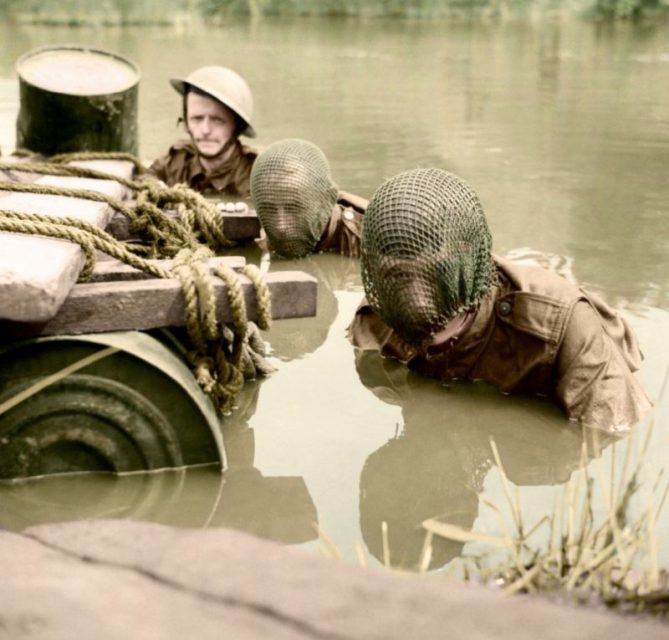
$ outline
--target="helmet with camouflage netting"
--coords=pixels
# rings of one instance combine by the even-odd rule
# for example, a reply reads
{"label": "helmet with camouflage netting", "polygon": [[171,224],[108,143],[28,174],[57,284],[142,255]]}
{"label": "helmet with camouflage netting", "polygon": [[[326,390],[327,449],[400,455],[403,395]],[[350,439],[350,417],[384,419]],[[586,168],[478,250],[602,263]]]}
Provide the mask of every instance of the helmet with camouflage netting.
{"label": "helmet with camouflage netting", "polygon": [[273,251],[282,256],[292,258],[302,257],[314,251],[325,230],[337,199],[338,189],[331,178],[329,164],[324,154],[315,144],[299,139],[286,139],[270,145],[255,160],[251,175],[251,195],[253,203]]}
{"label": "helmet with camouflage netting", "polygon": [[474,308],[491,289],[495,278],[495,268],[491,253],[492,240],[480,201],[469,185],[457,176],[439,169],[416,169],[401,173],[385,182],[373,195],[364,217],[361,241],[361,267],[363,284],[371,307],[407,342],[419,346],[424,344],[450,320],[461,312]]}

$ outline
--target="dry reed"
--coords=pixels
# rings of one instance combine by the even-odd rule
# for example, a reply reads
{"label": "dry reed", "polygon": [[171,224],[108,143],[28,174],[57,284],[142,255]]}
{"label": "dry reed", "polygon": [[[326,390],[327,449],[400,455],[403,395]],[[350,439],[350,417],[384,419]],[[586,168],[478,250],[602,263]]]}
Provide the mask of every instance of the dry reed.
{"label": "dry reed", "polygon": [[[662,471],[650,487],[641,482],[642,466],[650,438],[650,427],[635,464],[631,464],[631,446],[627,447],[619,483],[615,482],[616,459],[614,446],[608,478],[601,456],[597,455],[592,470],[588,468],[585,442],[580,466],[554,502],[551,516],[542,518],[530,528],[524,525],[518,494],[512,491],[494,442],[490,444],[499,471],[509,514],[500,524],[502,535],[497,536],[465,530],[432,519],[422,523],[427,532],[424,555],[429,557],[433,535],[464,542],[474,541],[485,549],[460,558],[465,579],[495,584],[508,593],[539,593],[566,598],[596,606],[600,604],[625,612],[648,613],[663,617],[669,615],[669,571],[658,566],[657,522],[669,490],[669,486]],[[596,517],[596,493],[607,511],[603,517]],[[499,514],[504,513],[500,507],[482,498],[483,503]],[[504,553],[485,551],[486,547],[504,548]],[[547,527],[546,535],[539,540],[535,533]],[[640,495],[643,487],[646,495]]]}

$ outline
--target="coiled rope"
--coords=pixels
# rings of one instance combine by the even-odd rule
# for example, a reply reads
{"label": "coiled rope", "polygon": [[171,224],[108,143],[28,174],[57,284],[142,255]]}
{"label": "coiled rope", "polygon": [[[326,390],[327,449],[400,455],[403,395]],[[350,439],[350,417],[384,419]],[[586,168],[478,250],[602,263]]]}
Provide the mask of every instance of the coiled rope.
{"label": "coiled rope", "polygon": [[[222,232],[222,217],[215,205],[184,185],[164,188],[150,182],[130,180],[93,169],[61,164],[75,160],[110,159],[132,161],[135,167],[142,167],[138,160],[126,153],[87,153],[53,156],[48,163],[0,163],[0,169],[39,174],[114,180],[137,192],[134,206],[96,191],[27,183],[0,182],[0,190],[81,198],[105,203],[129,218],[132,231],[140,231],[150,246],[121,242],[99,227],[79,219],[0,209],[0,231],[39,235],[76,242],[83,249],[85,261],[79,280],[89,280],[95,267],[96,251],[101,251],[137,269],[159,278],[178,278],[183,289],[186,312],[186,328],[191,344],[187,359],[199,384],[212,399],[219,413],[228,413],[233,408],[235,396],[244,384],[241,362],[256,338],[250,335],[242,286],[235,271],[218,265],[211,273],[206,263],[218,249],[233,245]],[[269,329],[271,322],[271,299],[269,291],[257,267],[247,264],[241,271],[253,283],[257,301],[259,329]],[[225,282],[232,319],[230,328],[216,321],[212,274]],[[146,258],[174,258],[172,267],[166,270]],[[250,348],[252,358],[261,374],[268,373]],[[180,215],[175,218],[165,214],[161,208],[174,207]]]}

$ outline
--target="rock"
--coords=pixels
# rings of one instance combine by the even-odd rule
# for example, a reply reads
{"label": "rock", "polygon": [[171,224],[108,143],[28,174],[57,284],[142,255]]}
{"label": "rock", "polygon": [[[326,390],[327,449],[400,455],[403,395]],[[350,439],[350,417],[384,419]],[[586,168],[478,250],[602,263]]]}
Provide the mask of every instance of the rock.
{"label": "rock", "polygon": [[116,520],[92,520],[32,527],[21,534],[0,533],[0,638],[5,633],[14,640],[89,637],[98,639],[157,638],[168,640],[190,637],[245,638],[364,638],[370,640],[466,638],[473,640],[581,638],[608,640],[613,637],[633,637],[637,640],[669,638],[669,628],[653,621],[624,618],[613,614],[554,603],[527,596],[507,596],[478,585],[357,568],[344,562],[315,557],[301,549],[289,548],[228,529],[181,529],[155,524]]}

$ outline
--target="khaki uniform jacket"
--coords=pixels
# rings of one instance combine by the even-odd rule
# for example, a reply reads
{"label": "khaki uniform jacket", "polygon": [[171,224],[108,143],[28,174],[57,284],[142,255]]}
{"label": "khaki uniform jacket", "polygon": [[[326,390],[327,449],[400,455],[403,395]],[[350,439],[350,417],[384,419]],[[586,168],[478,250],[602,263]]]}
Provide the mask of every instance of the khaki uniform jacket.
{"label": "khaki uniform jacket", "polygon": [[362,217],[368,205],[368,201],[361,197],[340,191],[328,224],[316,247],[315,252],[333,252],[352,257],[360,257],[360,240]]}
{"label": "khaki uniform jacket", "polygon": [[[337,201],[333,207],[329,221],[321,238],[314,249],[314,253],[325,252],[333,252],[352,257],[360,257],[360,240],[362,217],[369,201],[361,197],[344,192],[339,192]],[[260,239],[256,241],[262,250],[267,251],[272,249],[267,237],[263,231]]]}
{"label": "khaki uniform jacket", "polygon": [[444,379],[481,379],[507,392],[547,396],[558,402],[565,410],[569,418],[610,432],[623,430],[639,420],[653,405],[632,373],[640,367],[642,357],[635,336],[625,321],[600,299],[542,268],[517,265],[495,255],[499,282],[475,311],[454,321],[453,336],[435,353],[418,352],[403,341],[363,300],[349,329],[349,336],[354,345],[366,350],[379,350],[383,355],[400,359],[416,372]]}
{"label": "khaki uniform jacket", "polygon": [[230,157],[223,166],[208,174],[203,167],[196,149],[191,141],[181,141],[172,146],[165,156],[154,161],[148,170],[148,174],[156,177],[170,186],[180,183],[184,183],[198,192],[212,195],[231,196],[242,198],[250,198],[250,175],[253,163],[258,155],[256,151],[243,145],[238,140],[234,146]]}

